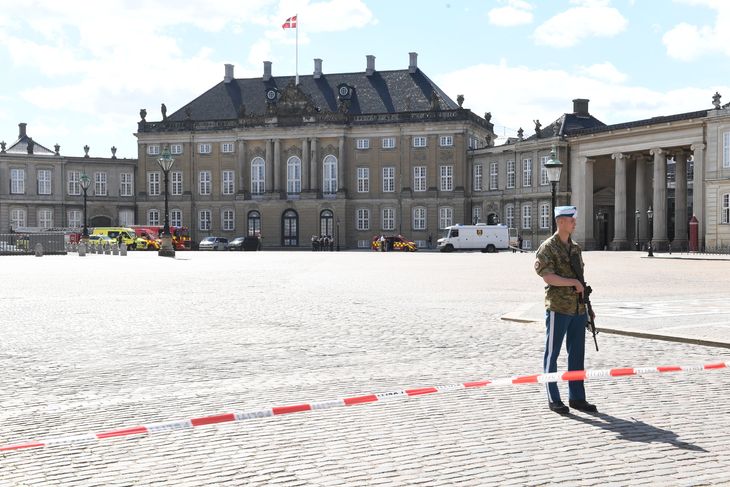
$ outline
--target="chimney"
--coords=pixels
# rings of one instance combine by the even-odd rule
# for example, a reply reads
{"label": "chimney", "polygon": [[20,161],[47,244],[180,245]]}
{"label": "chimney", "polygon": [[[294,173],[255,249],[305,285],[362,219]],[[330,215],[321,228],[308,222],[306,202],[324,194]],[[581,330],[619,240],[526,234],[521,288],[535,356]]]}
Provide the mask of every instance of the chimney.
{"label": "chimney", "polygon": [[409,73],[414,74],[417,70],[418,69],[417,64],[417,60],[418,54],[415,52],[410,52],[409,55]]}
{"label": "chimney", "polygon": [[375,70],[375,56],[373,55],[368,55],[366,56],[367,62],[366,75],[368,76],[372,76]]}
{"label": "chimney", "polygon": [[313,79],[317,79],[321,78],[322,74],[322,59],[316,58],[314,60],[314,68]]}
{"label": "chimney", "polygon": [[272,62],[270,61],[265,61],[263,62],[264,66],[263,81],[270,81],[272,76],[271,74],[271,70]]}
{"label": "chimney", "polygon": [[26,137],[26,128],[27,124],[25,123],[19,123],[19,139]]}
{"label": "chimney", "polygon": [[234,78],[234,65],[230,64],[225,64],[224,84],[225,83],[230,83]]}
{"label": "chimney", "polygon": [[589,104],[589,99],[573,99],[573,113],[577,115],[585,116],[589,116],[588,106]]}

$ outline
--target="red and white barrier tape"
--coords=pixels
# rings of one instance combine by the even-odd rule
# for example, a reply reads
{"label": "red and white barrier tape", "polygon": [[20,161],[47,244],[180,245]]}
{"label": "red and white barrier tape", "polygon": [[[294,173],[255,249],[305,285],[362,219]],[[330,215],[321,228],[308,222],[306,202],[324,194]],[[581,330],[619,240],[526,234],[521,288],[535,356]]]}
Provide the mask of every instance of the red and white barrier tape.
{"label": "red and white barrier tape", "polygon": [[205,425],[254,419],[307,411],[327,409],[368,403],[410,398],[410,397],[469,388],[502,385],[557,382],[640,375],[658,373],[700,371],[730,368],[727,362],[719,362],[710,364],[687,366],[671,366],[572,371],[561,373],[547,373],[489,380],[394,391],[305,404],[273,407],[259,410],[227,413],[181,420],[162,422],[101,432],[51,438],[24,443],[0,446],[0,452],[7,451],[94,442],[102,439],[188,429]]}

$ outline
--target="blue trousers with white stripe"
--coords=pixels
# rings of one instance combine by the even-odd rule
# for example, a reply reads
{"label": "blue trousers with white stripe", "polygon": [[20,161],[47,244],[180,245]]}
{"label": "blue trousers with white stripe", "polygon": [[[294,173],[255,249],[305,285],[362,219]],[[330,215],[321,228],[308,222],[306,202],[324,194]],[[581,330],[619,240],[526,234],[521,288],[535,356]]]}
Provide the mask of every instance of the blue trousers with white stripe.
{"label": "blue trousers with white stripe", "polygon": [[[586,314],[574,315],[569,315],[547,310],[546,315],[546,344],[543,364],[545,373],[557,372],[557,360],[565,337],[568,358],[568,371],[584,370],[585,342],[585,329],[587,318]],[[569,381],[569,400],[585,400],[584,381]],[[561,402],[557,382],[545,383],[549,402]]]}

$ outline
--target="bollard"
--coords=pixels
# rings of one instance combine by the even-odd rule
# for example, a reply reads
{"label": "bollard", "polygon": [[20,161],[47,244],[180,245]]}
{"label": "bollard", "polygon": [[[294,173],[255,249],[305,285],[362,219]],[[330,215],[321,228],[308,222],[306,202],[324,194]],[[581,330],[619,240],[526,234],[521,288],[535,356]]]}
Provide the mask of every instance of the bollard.
{"label": "bollard", "polygon": [[81,258],[82,257],[86,256],[86,246],[84,243],[80,243],[78,246],[78,254]]}
{"label": "bollard", "polygon": [[119,255],[119,245],[116,243],[112,245],[112,255]]}
{"label": "bollard", "polygon": [[119,254],[122,256],[126,256],[127,254],[127,245],[124,243],[122,243],[119,248]]}
{"label": "bollard", "polygon": [[104,244],[104,249],[103,251],[104,255],[110,255],[111,253],[111,248],[109,244],[107,243]]}
{"label": "bollard", "polygon": [[40,242],[35,245],[35,256],[38,257],[42,257],[43,255],[43,246]]}

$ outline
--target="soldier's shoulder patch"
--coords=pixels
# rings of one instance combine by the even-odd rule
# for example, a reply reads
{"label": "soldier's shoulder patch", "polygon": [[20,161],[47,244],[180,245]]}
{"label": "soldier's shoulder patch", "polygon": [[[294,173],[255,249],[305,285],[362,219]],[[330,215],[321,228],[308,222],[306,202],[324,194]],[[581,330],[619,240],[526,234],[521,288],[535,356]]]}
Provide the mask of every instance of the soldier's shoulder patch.
{"label": "soldier's shoulder patch", "polygon": [[536,260],[534,264],[534,267],[536,270],[540,268],[541,262],[538,260]]}

